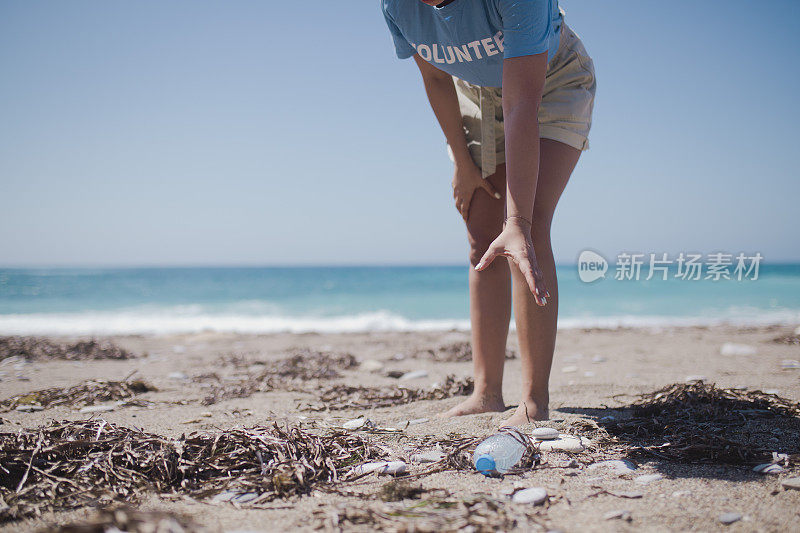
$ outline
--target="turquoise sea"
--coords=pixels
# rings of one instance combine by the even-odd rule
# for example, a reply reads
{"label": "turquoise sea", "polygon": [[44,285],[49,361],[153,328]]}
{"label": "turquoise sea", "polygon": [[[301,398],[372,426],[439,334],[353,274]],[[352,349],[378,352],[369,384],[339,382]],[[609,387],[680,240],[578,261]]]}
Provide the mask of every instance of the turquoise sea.
{"label": "turquoise sea", "polygon": [[[316,267],[40,269],[0,269],[0,334],[80,334],[189,332],[207,330],[261,333],[280,332],[331,332],[462,329],[468,328],[467,266],[401,267]],[[762,265],[758,280],[683,280],[675,278],[634,281],[615,280],[613,274],[589,284],[580,281],[576,265],[563,265],[558,268],[561,294],[560,328],[715,324],[800,324],[800,264]]]}

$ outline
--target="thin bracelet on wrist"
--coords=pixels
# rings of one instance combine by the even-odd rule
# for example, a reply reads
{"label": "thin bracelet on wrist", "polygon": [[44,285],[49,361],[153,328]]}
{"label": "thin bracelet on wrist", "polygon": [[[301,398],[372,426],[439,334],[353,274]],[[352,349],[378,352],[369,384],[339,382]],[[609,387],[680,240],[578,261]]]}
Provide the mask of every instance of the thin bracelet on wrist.
{"label": "thin bracelet on wrist", "polygon": [[518,215],[510,215],[512,216],[507,216],[504,221],[504,225],[508,220],[512,218],[518,218],[526,222],[530,225],[532,226],[532,222],[526,218],[522,216]]}

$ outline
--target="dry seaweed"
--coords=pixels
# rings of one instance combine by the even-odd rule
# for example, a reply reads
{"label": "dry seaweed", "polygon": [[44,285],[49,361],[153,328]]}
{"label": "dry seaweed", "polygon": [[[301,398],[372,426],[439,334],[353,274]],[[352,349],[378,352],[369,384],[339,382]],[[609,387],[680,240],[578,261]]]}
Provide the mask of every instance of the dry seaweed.
{"label": "dry seaweed", "polygon": [[0,337],[0,360],[12,357],[18,357],[30,360],[64,359],[69,360],[108,359],[123,360],[135,358],[134,354],[108,341],[100,341],[93,339],[71,343],[58,343],[46,338],[13,336]]}
{"label": "dry seaweed", "polygon": [[392,480],[382,485],[378,493],[379,498],[384,501],[400,501],[406,499],[418,499],[423,494],[428,491],[419,485],[414,485],[402,480]]}
{"label": "dry seaweed", "polygon": [[170,512],[156,511],[144,511],[125,506],[118,506],[113,508],[101,509],[93,516],[80,522],[46,528],[41,532],[70,533],[105,533],[109,532],[144,533],[205,533],[211,530],[198,524],[186,516]]}
{"label": "dry seaweed", "polygon": [[125,381],[88,380],[78,385],[67,388],[56,387],[25,393],[0,401],[0,413],[14,410],[21,406],[40,406],[46,408],[61,406],[68,406],[74,408],[78,408],[106,402],[125,400],[140,394],[157,390],[156,388],[140,380]]}
{"label": "dry seaweed", "polygon": [[457,396],[466,396],[472,393],[474,386],[472,378],[456,378],[452,375],[448,375],[442,383],[429,389],[420,389],[408,388],[351,386],[342,384],[333,385],[321,391],[318,396],[319,403],[306,406],[305,410],[317,411],[353,409],[365,409],[396,406],[423,400],[439,400]]}
{"label": "dry seaweed", "polygon": [[146,489],[167,494],[184,494],[200,499],[226,492],[253,495],[250,504],[306,493],[314,486],[338,481],[346,477],[352,466],[367,460],[382,458],[385,452],[360,435],[338,432],[316,435],[296,427],[256,427],[209,434],[197,433],[174,440],[97,420],[53,423],[37,430],[0,434],[0,498],[6,505],[0,508],[0,522],[38,515],[45,510],[61,510],[96,504],[103,505],[116,500],[133,501]]}
{"label": "dry seaweed", "polygon": [[800,335],[796,334],[789,334],[783,335],[772,339],[772,342],[778,344],[783,344],[800,346]]}
{"label": "dry seaweed", "polygon": [[722,464],[747,464],[769,461],[773,452],[792,454],[800,453],[800,405],[777,395],[762,392],[720,388],[700,381],[670,385],[652,393],[642,395],[625,409],[631,417],[620,420],[602,421],[601,426],[620,444],[628,446],[630,455],[645,455],[674,461]]}
{"label": "dry seaweed", "polygon": [[[468,362],[472,361],[472,347],[470,342],[455,342],[448,344],[442,345],[434,349],[427,349],[418,351],[411,357],[418,358],[427,358],[437,362]],[[517,353],[510,349],[506,349],[506,360],[516,359]]]}
{"label": "dry seaweed", "polygon": [[312,518],[313,527],[330,531],[341,531],[355,529],[381,531],[405,531],[437,533],[463,531],[492,533],[520,528],[525,530],[544,529],[528,506],[519,506],[511,505],[507,502],[486,496],[478,495],[465,499],[459,499],[451,496],[427,498],[420,501],[411,501],[379,503],[364,505],[341,504],[331,508],[323,508],[315,511]]}
{"label": "dry seaweed", "polygon": [[[359,363],[351,353],[321,352],[310,350],[295,351],[291,356],[274,361],[257,363],[266,367],[258,374],[246,376],[238,380],[224,380],[214,373],[195,377],[194,382],[215,382],[202,400],[202,405],[211,405],[220,401],[248,397],[255,393],[275,390],[305,392],[306,382],[312,380],[329,380],[341,377],[341,371],[355,368]],[[237,368],[248,367],[257,364],[236,356],[229,356],[228,361]]]}
{"label": "dry seaweed", "polygon": [[323,379],[328,380],[341,377],[340,371],[354,368],[358,366],[359,362],[351,353],[323,352],[305,349],[296,352],[289,356],[273,362],[266,363],[267,367],[260,376],[262,380],[274,378],[306,380],[315,379]]}

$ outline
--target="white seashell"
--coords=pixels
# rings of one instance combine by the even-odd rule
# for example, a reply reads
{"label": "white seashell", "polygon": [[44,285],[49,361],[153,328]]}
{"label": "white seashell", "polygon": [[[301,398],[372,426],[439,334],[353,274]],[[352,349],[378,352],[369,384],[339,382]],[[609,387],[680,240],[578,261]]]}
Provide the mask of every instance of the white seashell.
{"label": "white seashell", "polygon": [[753,468],[753,471],[763,474],[778,474],[783,473],[785,469],[779,465],[771,463],[761,464]]}
{"label": "white seashell", "polygon": [[408,425],[416,425],[423,424],[429,422],[430,418],[417,418],[419,419],[414,419],[408,420]]}
{"label": "white seashell", "polygon": [[549,440],[558,438],[561,433],[557,430],[552,428],[546,427],[541,427],[533,430],[532,433],[533,438],[539,440]]}
{"label": "white seashell", "polygon": [[188,375],[183,372],[177,371],[179,372],[173,372],[168,375],[169,380],[170,379],[183,380],[188,380]]}
{"label": "white seashell", "polygon": [[357,466],[353,471],[356,475],[361,475],[374,472],[378,473],[380,475],[396,475],[404,473],[406,470],[406,463],[402,461],[384,461],[380,462],[372,462]]}
{"label": "white seashell", "polygon": [[36,412],[44,410],[44,407],[40,405],[34,405],[24,404],[22,405],[18,405],[15,410],[21,412]]}
{"label": "white seashell", "polygon": [[636,483],[643,484],[648,484],[654,481],[658,480],[663,479],[663,475],[657,473],[653,474],[637,476],[634,480]]}
{"label": "white seashell", "polygon": [[544,503],[548,497],[546,489],[539,487],[532,487],[517,491],[513,495],[511,500],[515,503],[538,505]]}
{"label": "white seashell", "polygon": [[561,451],[565,452],[578,453],[583,451],[591,444],[590,440],[583,437],[575,437],[566,435],[562,435],[555,439],[537,442],[537,446],[540,451]]}
{"label": "white seashell", "polygon": [[116,407],[113,405],[94,405],[92,406],[87,406],[80,409],[79,413],[87,413],[108,412],[113,411]]}
{"label": "white seashell", "polygon": [[800,477],[793,478],[788,478],[781,480],[781,484],[784,489],[791,490],[800,490]]}
{"label": "white seashell", "polygon": [[410,460],[413,463],[430,463],[437,462],[444,458],[445,454],[440,451],[430,451],[426,452],[423,452],[411,455]]}
{"label": "white seashell", "polygon": [[632,472],[636,470],[636,466],[628,460],[608,460],[595,463],[588,466],[588,469],[593,470],[600,468],[608,469],[618,474],[624,474]]}
{"label": "white seashell", "polygon": [[585,371],[583,374],[584,377],[590,378],[595,376],[597,374],[593,371]]}
{"label": "white seashell", "polygon": [[787,360],[782,360],[781,364],[781,368],[786,369],[800,369],[800,361],[796,360],[791,360],[785,359]]}
{"label": "white seashell", "polygon": [[423,369],[418,370],[407,372],[399,378],[401,381],[417,379],[423,378],[428,376],[428,371]]}
{"label": "white seashell", "polygon": [[755,355],[756,351],[755,347],[749,345],[732,343],[724,343],[720,350],[720,354],[724,356],[744,356]]}
{"label": "white seashell", "polygon": [[605,362],[607,360],[604,356],[598,355],[594,355],[596,356],[593,356],[591,361],[592,363],[597,364]]}
{"label": "white seashell", "polygon": [[374,427],[374,424],[368,419],[364,417],[360,417],[360,418],[348,421],[342,424],[342,428],[349,430],[354,430],[363,429],[367,428]]}
{"label": "white seashell", "polygon": [[565,373],[573,373],[578,371],[578,367],[573,365],[569,365],[571,366],[566,366],[562,368],[562,372]]}

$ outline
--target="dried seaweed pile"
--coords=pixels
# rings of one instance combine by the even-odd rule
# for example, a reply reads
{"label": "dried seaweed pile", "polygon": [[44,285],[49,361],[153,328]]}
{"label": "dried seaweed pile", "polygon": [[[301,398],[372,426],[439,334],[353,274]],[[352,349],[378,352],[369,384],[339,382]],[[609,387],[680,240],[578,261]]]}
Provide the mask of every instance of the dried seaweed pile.
{"label": "dried seaweed pile", "polygon": [[67,388],[55,387],[22,394],[0,401],[0,412],[5,412],[13,410],[21,406],[40,406],[46,408],[61,406],[66,406],[78,408],[105,402],[124,400],[131,398],[136,395],[156,390],[156,388],[140,380],[125,381],[88,380],[78,385]]}
{"label": "dried seaweed pile", "polygon": [[[201,382],[212,380],[218,382],[211,386],[203,401],[203,405],[211,405],[223,400],[248,397],[257,392],[277,390],[305,392],[305,382],[312,380],[329,380],[341,377],[341,371],[357,367],[359,363],[355,357],[349,353],[321,352],[309,350],[301,350],[288,357],[272,362],[261,362],[268,367],[256,375],[248,375],[238,380],[226,381],[215,374],[200,376],[194,380]],[[228,359],[235,367],[250,366],[244,359],[232,356]]]}
{"label": "dried seaweed pile", "polygon": [[179,514],[155,511],[144,511],[128,507],[122,506],[118,507],[100,510],[95,515],[84,521],[60,526],[54,529],[47,529],[59,533],[102,533],[111,532],[142,533],[206,533],[210,530]]}
{"label": "dried seaweed pile", "polygon": [[285,379],[287,378],[303,380],[318,379],[333,379],[341,377],[340,371],[356,368],[360,364],[353,355],[348,353],[328,352],[322,352],[304,349],[299,351],[288,357],[268,363],[269,367],[261,375],[262,380],[276,377]]}
{"label": "dried seaweed pile", "polygon": [[[472,350],[471,343],[467,342],[456,342],[451,344],[442,345],[434,349],[420,350],[413,355],[414,358],[427,358],[437,362],[468,362],[472,361]],[[505,358],[508,360],[518,357],[513,350],[507,349]]]}
{"label": "dried seaweed pile", "polygon": [[530,530],[538,524],[535,513],[530,511],[530,506],[510,506],[508,502],[484,496],[476,496],[466,499],[460,499],[449,496],[429,497],[422,500],[408,500],[400,502],[376,503],[365,505],[342,504],[335,507],[315,511],[311,521],[314,528],[330,531],[338,531],[356,528],[377,531],[406,531],[435,533],[465,531],[493,533],[497,531],[506,531],[517,528]]}
{"label": "dried seaweed pile", "polygon": [[250,504],[308,492],[316,484],[334,482],[342,478],[342,472],[365,460],[381,458],[384,452],[359,435],[339,433],[316,435],[297,428],[258,427],[213,434],[193,434],[177,441],[96,420],[92,421],[54,423],[38,430],[15,433],[0,433],[0,522],[36,515],[47,509],[60,510],[90,505],[133,500],[144,490],[204,497],[227,491],[254,494]]}
{"label": "dried seaweed pile", "polygon": [[771,342],[778,344],[783,344],[800,346],[800,335],[796,334],[787,334],[774,338]]}
{"label": "dried seaweed pile", "polygon": [[448,375],[443,383],[429,389],[351,386],[342,384],[333,385],[321,391],[318,396],[319,403],[305,407],[305,410],[315,411],[380,408],[406,404],[422,400],[439,400],[457,396],[466,396],[472,393],[474,386],[472,378],[458,378]]}
{"label": "dried seaweed pile", "polygon": [[674,384],[649,394],[644,394],[628,408],[632,417],[600,424],[619,442],[632,446],[631,453],[648,455],[676,461],[723,464],[747,464],[757,462],[768,462],[773,452],[792,454],[800,454],[800,405],[775,395],[762,392],[720,388],[703,382]]}
{"label": "dried seaweed pile", "polygon": [[0,337],[0,360],[11,357],[19,357],[29,360],[63,359],[70,360],[108,359],[124,360],[135,358],[134,354],[108,341],[99,341],[94,339],[72,343],[57,343],[46,338],[11,336]]}

